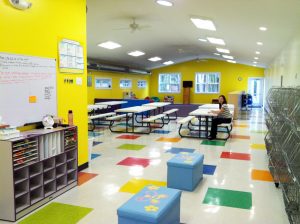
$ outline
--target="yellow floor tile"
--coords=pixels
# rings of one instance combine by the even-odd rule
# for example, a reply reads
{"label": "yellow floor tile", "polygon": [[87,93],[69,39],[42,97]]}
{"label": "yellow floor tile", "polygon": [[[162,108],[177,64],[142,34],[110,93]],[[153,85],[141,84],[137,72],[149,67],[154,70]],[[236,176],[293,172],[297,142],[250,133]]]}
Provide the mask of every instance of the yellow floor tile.
{"label": "yellow floor tile", "polygon": [[169,142],[175,143],[180,141],[182,139],[180,138],[170,138],[162,137],[158,139],[155,141]]}
{"label": "yellow floor tile", "polygon": [[253,169],[251,175],[252,180],[266,181],[273,182],[273,179],[271,173],[267,170],[257,170]]}
{"label": "yellow floor tile", "polygon": [[249,128],[249,125],[241,124],[234,124],[234,127],[243,128]]}
{"label": "yellow floor tile", "polygon": [[163,187],[167,186],[167,184],[166,182],[151,180],[141,179],[137,179],[133,178],[126,183],[126,184],[121,187],[119,191],[121,192],[134,193],[134,194],[138,192],[144,188],[145,186],[150,185],[163,186]]}
{"label": "yellow floor tile", "polygon": [[265,144],[250,144],[250,146],[252,149],[259,150],[266,150]]}

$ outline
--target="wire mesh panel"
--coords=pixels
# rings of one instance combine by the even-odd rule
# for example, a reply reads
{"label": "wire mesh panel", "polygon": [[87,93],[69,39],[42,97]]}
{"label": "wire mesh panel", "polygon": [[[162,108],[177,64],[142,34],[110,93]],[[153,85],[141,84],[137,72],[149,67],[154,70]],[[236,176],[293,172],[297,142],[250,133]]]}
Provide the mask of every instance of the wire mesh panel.
{"label": "wire mesh panel", "polygon": [[282,187],[285,206],[289,219],[290,223],[295,224],[300,224],[300,186],[299,182],[300,178],[300,88],[272,88],[268,93],[265,107],[266,113],[266,124],[268,129],[268,133],[265,137],[265,141],[268,157],[269,155],[269,168],[275,183],[279,183]]}

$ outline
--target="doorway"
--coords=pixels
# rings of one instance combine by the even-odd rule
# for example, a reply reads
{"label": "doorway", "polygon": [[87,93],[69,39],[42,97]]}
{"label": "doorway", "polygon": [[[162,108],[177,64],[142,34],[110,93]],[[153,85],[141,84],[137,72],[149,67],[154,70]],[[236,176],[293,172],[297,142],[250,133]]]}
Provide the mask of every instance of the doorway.
{"label": "doorway", "polygon": [[264,95],[264,78],[248,78],[248,92],[252,97],[252,107],[256,108],[260,108],[263,107]]}

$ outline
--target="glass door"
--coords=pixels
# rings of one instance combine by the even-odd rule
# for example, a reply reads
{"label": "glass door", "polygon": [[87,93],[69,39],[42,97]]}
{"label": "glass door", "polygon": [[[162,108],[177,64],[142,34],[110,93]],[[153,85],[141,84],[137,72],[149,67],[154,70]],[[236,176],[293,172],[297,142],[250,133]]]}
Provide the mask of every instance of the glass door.
{"label": "glass door", "polygon": [[264,92],[264,78],[248,78],[248,92],[252,97],[252,107],[255,107],[260,108],[263,106]]}

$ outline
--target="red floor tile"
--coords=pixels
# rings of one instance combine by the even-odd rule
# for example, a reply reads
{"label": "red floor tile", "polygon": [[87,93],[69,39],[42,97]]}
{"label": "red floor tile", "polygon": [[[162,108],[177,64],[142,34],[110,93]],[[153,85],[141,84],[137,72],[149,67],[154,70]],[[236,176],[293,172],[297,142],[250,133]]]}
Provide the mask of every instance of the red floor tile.
{"label": "red floor tile", "polygon": [[91,173],[79,172],[78,175],[78,186],[79,186],[85,183],[91,179],[99,175],[97,174]]}
{"label": "red floor tile", "polygon": [[250,136],[238,135],[231,135],[230,138],[237,139],[249,139],[250,141]]}
{"label": "red floor tile", "polygon": [[140,137],[139,135],[121,135],[115,138],[122,139],[134,140]]}
{"label": "red floor tile", "polygon": [[116,164],[119,165],[130,166],[139,165],[144,167],[144,168],[148,166],[150,164],[150,160],[149,159],[139,158],[131,157],[127,157],[127,158],[123,160]]}
{"label": "red floor tile", "polygon": [[251,155],[246,153],[239,153],[227,152],[222,152],[221,157],[221,158],[228,159],[244,160],[249,160],[251,159]]}

